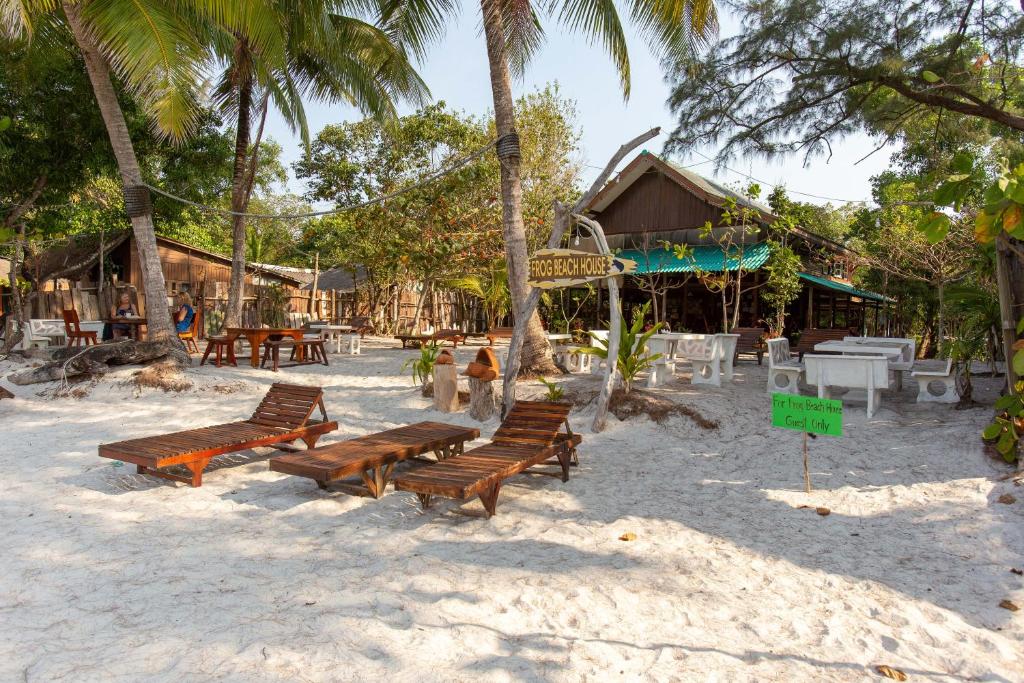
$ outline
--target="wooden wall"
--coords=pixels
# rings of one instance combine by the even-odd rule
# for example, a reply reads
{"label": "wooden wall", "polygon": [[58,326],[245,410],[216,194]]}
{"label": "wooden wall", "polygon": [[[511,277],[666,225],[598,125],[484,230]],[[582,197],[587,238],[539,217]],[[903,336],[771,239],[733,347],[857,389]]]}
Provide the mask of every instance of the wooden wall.
{"label": "wooden wall", "polygon": [[670,231],[699,228],[708,220],[717,227],[721,221],[721,210],[705,202],[657,171],[651,170],[644,174],[609,205],[596,216],[607,235],[630,233]]}

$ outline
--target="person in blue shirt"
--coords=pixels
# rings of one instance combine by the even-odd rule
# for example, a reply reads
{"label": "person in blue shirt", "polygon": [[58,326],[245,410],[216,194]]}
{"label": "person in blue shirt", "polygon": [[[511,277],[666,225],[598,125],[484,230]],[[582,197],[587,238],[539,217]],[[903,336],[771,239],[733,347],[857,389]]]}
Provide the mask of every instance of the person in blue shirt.
{"label": "person in blue shirt", "polygon": [[176,331],[180,333],[187,332],[191,329],[192,322],[195,316],[195,312],[192,306],[192,300],[190,295],[186,292],[180,292],[178,296],[179,307],[174,316]]}

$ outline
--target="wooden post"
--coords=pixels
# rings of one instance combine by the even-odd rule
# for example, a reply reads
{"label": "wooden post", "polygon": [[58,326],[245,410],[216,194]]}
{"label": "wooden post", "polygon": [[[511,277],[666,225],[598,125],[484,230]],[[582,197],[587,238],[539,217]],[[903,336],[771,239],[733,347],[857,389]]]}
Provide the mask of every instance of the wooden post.
{"label": "wooden post", "polygon": [[496,412],[496,398],[493,385],[493,381],[486,381],[473,377],[469,377],[470,397],[470,406],[469,413],[472,418],[482,422],[491,418]]}
{"label": "wooden post", "polygon": [[319,272],[319,252],[317,251],[314,255],[314,268],[313,279],[311,287],[310,296],[307,312],[311,315],[319,317],[319,307],[316,302],[318,290]]}
{"label": "wooden post", "polygon": [[433,371],[433,407],[442,412],[450,413],[459,411],[459,402],[457,384],[457,370],[455,364],[435,364]]}
{"label": "wooden post", "polygon": [[806,493],[811,493],[811,483],[809,471],[808,442],[808,432],[803,432],[803,461],[804,471],[805,489]]}
{"label": "wooden post", "polygon": [[[609,292],[609,333],[605,374],[592,425],[592,429],[596,432],[602,432],[605,426],[611,394],[614,389],[617,370],[617,360],[620,342],[621,328],[620,320],[621,316],[618,285],[614,277],[606,279]],[[596,242],[601,253],[612,254],[600,224],[581,215],[577,215],[576,219],[582,224],[589,228]]]}
{"label": "wooden post", "polygon": [[1012,364],[1013,352],[1013,346],[1016,340],[1016,322],[1014,317],[1012,293],[1009,278],[1009,265],[1007,261],[1010,255],[1007,245],[1007,237],[1005,233],[1000,233],[996,240],[996,270],[998,299],[1000,311],[1001,330],[1006,368],[1007,387],[1009,392],[1013,393],[1018,378]]}

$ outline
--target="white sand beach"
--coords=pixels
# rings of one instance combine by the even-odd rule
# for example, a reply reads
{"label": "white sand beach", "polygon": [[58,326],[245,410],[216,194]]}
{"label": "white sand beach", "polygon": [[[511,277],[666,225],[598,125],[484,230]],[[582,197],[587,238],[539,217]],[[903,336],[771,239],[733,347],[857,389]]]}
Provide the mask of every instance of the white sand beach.
{"label": "white sand beach", "polygon": [[[206,366],[187,371],[196,387],[176,395],[125,385],[133,369],[113,371],[79,398],[40,396],[45,386],[13,387],[16,399],[0,401],[0,644],[0,681],[639,681],[882,681],[873,667],[883,664],[903,670],[911,681],[1024,681],[1024,613],[1000,608],[1002,599],[1024,606],[1024,555],[1024,490],[983,450],[977,434],[991,412],[987,405],[971,410],[913,403],[915,387],[885,397],[878,415],[867,422],[863,404],[848,406],[843,438],[818,437],[811,445],[812,494],[803,491],[799,433],[770,428],[765,368],[744,360],[732,385],[692,387],[683,373],[657,394],[697,409],[721,427],[707,432],[680,415],[659,426],[643,416],[611,421],[602,434],[590,433],[593,406],[582,406],[570,419],[584,440],[568,484],[546,476],[519,476],[505,484],[491,520],[457,512],[480,512],[481,504],[441,500],[424,513],[413,494],[389,490],[381,500],[318,489],[311,480],[267,471],[270,449],[217,459],[197,489],[136,474],[133,467],[97,457],[99,443],[247,418],[273,380],[324,386],[329,415],[341,425],[322,444],[426,419],[474,425],[468,415],[435,413],[399,366],[416,353],[369,343],[360,357],[331,355],[331,365],[270,371]],[[575,376],[562,382],[579,392],[596,387],[596,379]],[[998,386],[979,377],[978,397],[990,403]],[[480,428],[485,438],[498,426],[494,419]],[[476,349],[458,349],[462,365]],[[521,394],[539,393],[539,385],[527,383]],[[5,361],[0,376],[21,366]]]}

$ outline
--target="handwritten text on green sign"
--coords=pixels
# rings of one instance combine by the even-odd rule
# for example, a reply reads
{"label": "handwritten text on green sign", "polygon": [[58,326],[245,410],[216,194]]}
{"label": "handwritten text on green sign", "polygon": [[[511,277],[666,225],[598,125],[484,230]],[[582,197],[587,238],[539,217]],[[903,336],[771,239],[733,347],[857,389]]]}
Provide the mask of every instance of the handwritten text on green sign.
{"label": "handwritten text on green sign", "polygon": [[842,436],[842,401],[778,393],[773,393],[771,397],[772,403],[772,426],[817,434],[836,436]]}

